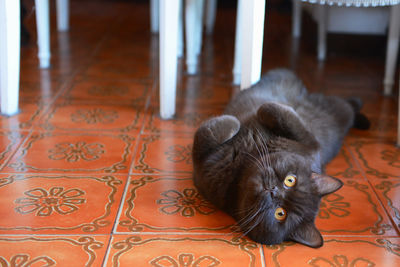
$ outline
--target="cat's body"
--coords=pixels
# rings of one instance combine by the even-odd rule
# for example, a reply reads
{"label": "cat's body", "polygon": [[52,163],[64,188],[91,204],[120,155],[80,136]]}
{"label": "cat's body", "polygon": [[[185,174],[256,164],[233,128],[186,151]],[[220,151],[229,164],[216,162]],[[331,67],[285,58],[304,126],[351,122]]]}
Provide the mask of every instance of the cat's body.
{"label": "cat's body", "polygon": [[354,123],[361,105],[356,100],[346,101],[337,97],[329,97],[318,94],[309,94],[299,79],[290,71],[279,69],[270,72],[258,83],[249,89],[242,91],[228,104],[224,115],[209,120],[202,124],[196,133],[193,147],[194,183],[204,197],[236,219],[243,232],[256,241],[267,244],[275,244],[287,240],[293,240],[314,247],[322,246],[322,238],[314,223],[318,210],[320,198],[339,189],[342,184],[339,180],[323,174],[324,167],[339,151],[343,138]]}

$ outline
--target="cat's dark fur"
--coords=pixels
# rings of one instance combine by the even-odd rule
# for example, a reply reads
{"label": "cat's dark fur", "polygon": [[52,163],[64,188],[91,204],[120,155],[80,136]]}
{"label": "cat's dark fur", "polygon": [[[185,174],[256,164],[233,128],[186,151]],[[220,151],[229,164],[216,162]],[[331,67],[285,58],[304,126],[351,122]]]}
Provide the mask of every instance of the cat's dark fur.
{"label": "cat's dark fur", "polygon": [[[346,100],[332,96],[308,93],[302,83],[291,71],[278,69],[270,72],[252,87],[239,93],[227,106],[224,115],[210,119],[202,124],[195,134],[193,147],[194,183],[202,195],[215,205],[235,218],[242,231],[255,241],[266,244],[277,244],[289,239],[313,247],[322,246],[323,240],[314,223],[319,207],[321,196],[337,191],[342,185],[342,181],[324,174],[324,166],[339,152],[343,138],[351,127],[357,123],[360,128],[368,126],[368,120],[358,113],[362,103],[356,99]],[[274,218],[278,207],[285,209],[286,218],[283,222]],[[293,187],[286,186],[284,182],[289,174],[298,179]]]}

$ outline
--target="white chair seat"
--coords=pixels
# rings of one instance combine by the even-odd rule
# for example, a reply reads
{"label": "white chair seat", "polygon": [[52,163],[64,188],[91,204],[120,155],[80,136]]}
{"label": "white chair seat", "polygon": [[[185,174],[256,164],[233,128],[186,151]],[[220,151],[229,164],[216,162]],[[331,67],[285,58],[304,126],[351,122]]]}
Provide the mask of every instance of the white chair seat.
{"label": "white chair seat", "polygon": [[[318,9],[317,21],[318,23],[318,60],[325,60],[326,56],[326,50],[327,14],[327,8],[332,5],[351,7],[369,8],[387,6],[390,8],[388,39],[386,55],[385,74],[383,81],[385,95],[390,95],[392,92],[394,81],[395,68],[398,55],[399,40],[400,32],[400,0],[293,0],[293,18],[292,33],[293,37],[300,37],[301,31],[300,24],[301,26],[301,1],[315,4],[319,4]],[[398,124],[397,145],[400,146],[400,103],[399,105]],[[399,95],[399,101],[400,99],[400,93]]]}

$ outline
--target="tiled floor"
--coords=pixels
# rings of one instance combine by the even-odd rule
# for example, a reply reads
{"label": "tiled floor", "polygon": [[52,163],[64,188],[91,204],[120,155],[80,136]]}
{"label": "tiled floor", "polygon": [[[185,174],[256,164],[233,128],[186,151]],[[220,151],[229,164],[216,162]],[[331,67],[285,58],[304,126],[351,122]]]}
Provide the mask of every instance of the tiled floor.
{"label": "tiled floor", "polygon": [[[281,9],[279,1],[269,2],[265,40],[263,70],[281,66],[294,69],[311,91],[347,96],[358,95],[365,101],[364,111],[372,121],[370,131],[351,131],[340,153],[327,168],[328,173],[342,179],[344,186],[341,190],[323,199],[316,223],[325,238],[325,245],[318,250],[292,243],[265,247],[233,233],[234,220],[202,199],[192,184],[191,148],[193,133],[201,121],[222,111],[224,106],[237,88],[231,85],[235,13],[234,8],[224,6],[219,9],[214,36],[205,36],[199,75],[188,76],[180,63],[177,116],[175,120],[163,121],[158,116],[158,37],[149,33],[148,3],[129,1],[93,1],[71,0],[71,30],[67,33],[52,32],[52,68],[44,71],[37,68],[34,19],[30,4],[25,22],[33,36],[29,45],[22,49],[21,78],[21,113],[9,118],[0,116],[0,266],[178,266],[400,266],[400,150],[394,146],[396,133],[397,106],[396,97],[381,96],[385,46],[385,37],[330,35],[328,39],[328,57],[325,63],[316,62],[316,25],[305,15],[303,37],[295,42],[290,37],[290,12]],[[56,23],[52,7],[52,24]]]}

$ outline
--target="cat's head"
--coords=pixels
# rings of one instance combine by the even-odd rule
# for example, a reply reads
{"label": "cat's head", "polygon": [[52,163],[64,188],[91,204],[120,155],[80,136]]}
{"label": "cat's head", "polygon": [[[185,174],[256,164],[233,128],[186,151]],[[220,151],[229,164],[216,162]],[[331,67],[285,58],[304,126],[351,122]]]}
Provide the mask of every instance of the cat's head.
{"label": "cat's head", "polygon": [[342,182],[338,179],[321,174],[313,173],[311,169],[311,163],[309,158],[294,153],[282,151],[257,157],[258,152],[254,154],[248,162],[243,165],[243,170],[238,189],[237,210],[235,216],[242,231],[255,241],[266,244],[278,244],[287,240],[292,240],[311,247],[320,247],[324,243],[321,235],[315,226],[314,221],[318,211],[321,197],[337,190],[342,186]]}
{"label": "cat's head", "polygon": [[[247,162],[243,164],[238,193],[237,212],[236,217],[240,226],[247,235],[257,241],[267,244],[276,244],[288,240],[293,240],[311,247],[320,247],[324,243],[321,235],[315,226],[314,222],[318,212],[321,197],[334,192],[342,187],[342,181],[321,173],[319,159],[319,145],[314,136],[307,128],[294,110],[290,107],[275,103],[267,103],[259,107],[255,120],[261,129],[254,134],[254,146],[248,153]],[[269,140],[265,140],[261,133],[266,131],[271,134]]]}

